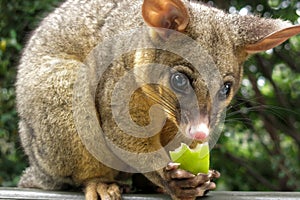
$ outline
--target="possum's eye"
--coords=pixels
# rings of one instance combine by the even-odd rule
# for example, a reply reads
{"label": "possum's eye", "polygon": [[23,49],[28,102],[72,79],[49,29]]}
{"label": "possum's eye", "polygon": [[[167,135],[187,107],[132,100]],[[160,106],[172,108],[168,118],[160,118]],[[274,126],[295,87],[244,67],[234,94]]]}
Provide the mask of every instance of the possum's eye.
{"label": "possum's eye", "polygon": [[222,100],[228,99],[227,98],[229,95],[231,91],[232,83],[230,82],[225,82],[221,89],[220,88],[219,92],[218,96],[219,94],[219,99]]}
{"label": "possum's eye", "polygon": [[178,72],[173,74],[172,73],[170,80],[171,87],[176,91],[182,93],[187,93],[188,91],[189,83],[189,79],[183,74]]}

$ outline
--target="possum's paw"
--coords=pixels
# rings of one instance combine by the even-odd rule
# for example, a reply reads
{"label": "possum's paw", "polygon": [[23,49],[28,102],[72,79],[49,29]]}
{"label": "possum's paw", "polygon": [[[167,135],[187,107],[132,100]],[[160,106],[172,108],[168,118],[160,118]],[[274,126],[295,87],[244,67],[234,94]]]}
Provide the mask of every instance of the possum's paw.
{"label": "possum's paw", "polygon": [[165,168],[164,173],[165,178],[168,184],[169,192],[173,199],[196,199],[196,197],[203,196],[205,195],[206,191],[215,189],[216,187],[215,183],[212,182],[213,179],[218,178],[220,177],[220,173],[214,170],[210,170],[207,174],[203,174],[199,173],[198,175],[195,175],[187,171],[177,168],[180,166],[178,165],[173,163],[169,163],[167,167]]}
{"label": "possum's paw", "polygon": [[97,200],[99,195],[101,200],[121,200],[121,193],[118,185],[114,184],[107,184],[102,182],[98,180],[92,180],[88,182],[87,183],[85,189],[85,199],[88,200]]}

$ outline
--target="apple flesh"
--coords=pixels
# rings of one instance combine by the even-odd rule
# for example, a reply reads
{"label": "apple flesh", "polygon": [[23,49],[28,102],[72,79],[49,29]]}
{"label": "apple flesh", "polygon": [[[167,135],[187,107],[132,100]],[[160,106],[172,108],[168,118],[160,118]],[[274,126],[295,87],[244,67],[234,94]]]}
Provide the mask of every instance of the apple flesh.
{"label": "apple flesh", "polygon": [[173,151],[170,151],[169,153],[172,161],[176,163],[180,163],[180,168],[190,172],[196,175],[199,173],[202,173],[207,174],[209,170],[209,146],[207,142],[202,144],[198,144],[194,149],[190,149],[188,145],[181,143],[181,146]]}

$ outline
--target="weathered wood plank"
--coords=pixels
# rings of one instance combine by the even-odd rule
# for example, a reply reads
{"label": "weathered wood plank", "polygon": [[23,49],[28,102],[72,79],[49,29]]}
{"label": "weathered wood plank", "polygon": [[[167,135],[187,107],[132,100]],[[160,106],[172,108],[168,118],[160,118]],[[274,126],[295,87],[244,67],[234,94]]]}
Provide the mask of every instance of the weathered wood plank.
{"label": "weathered wood plank", "polygon": [[[45,199],[54,200],[84,200],[84,196],[82,193],[70,192],[47,191],[31,189],[9,188],[0,188],[0,199],[13,200],[13,199],[17,200],[21,199],[26,200],[47,200]],[[220,191],[214,191],[209,193],[207,197],[200,199],[211,200],[300,200],[300,192],[242,192]],[[169,196],[163,195],[131,195],[127,194],[122,196],[124,200],[170,200]]]}

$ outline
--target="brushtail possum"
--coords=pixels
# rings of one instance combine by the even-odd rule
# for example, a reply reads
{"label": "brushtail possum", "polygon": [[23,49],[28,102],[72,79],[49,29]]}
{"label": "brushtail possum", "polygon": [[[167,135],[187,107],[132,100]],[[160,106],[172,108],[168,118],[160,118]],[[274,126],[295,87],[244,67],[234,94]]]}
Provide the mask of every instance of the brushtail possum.
{"label": "brushtail possum", "polygon": [[[67,185],[84,187],[86,199],[121,199],[121,191],[118,184],[123,171],[96,158],[84,142],[84,137],[92,142],[96,140],[89,128],[100,127],[102,140],[98,144],[97,149],[107,159],[130,168],[135,168],[134,164],[126,161],[125,155],[120,155],[111,149],[111,145],[138,156],[164,149],[172,141],[184,142],[188,140],[191,147],[210,140],[219,121],[220,114],[230,102],[240,85],[243,72],[243,62],[252,54],[273,48],[294,35],[300,33],[300,27],[278,19],[266,19],[251,15],[243,16],[236,14],[230,14],[196,1],[176,0],[67,0],[45,18],[31,36],[23,52],[18,69],[16,87],[20,137],[25,152],[29,159],[30,165],[24,172],[19,183],[19,187],[30,187],[50,190],[62,189]],[[146,26],[143,38],[131,38],[138,42],[161,46],[161,48],[137,48],[114,59],[101,73],[101,78],[94,85],[95,89],[93,97],[86,105],[74,104],[74,90],[78,85],[78,72],[87,65],[86,60],[97,46],[109,38],[125,33],[130,38],[130,30]],[[208,174],[194,175],[179,168],[177,163],[163,163],[163,167],[157,164],[156,158],[149,156],[138,163],[154,170],[141,171],[147,178],[167,192],[174,199],[194,199],[217,186],[211,180],[221,175],[212,169]],[[113,92],[122,78],[128,71],[133,72],[129,80],[136,83],[142,80],[150,84],[142,84],[132,92],[126,91],[127,84],[119,84],[124,94],[130,93],[128,102],[124,101],[124,105],[129,107],[130,120],[140,127],[147,127],[162,112],[164,119],[159,131],[148,137],[128,134],[115,122]],[[215,89],[210,91],[198,68],[191,64],[189,60],[173,52],[168,51],[163,47],[169,45],[167,41],[178,42],[178,48],[184,47],[189,53],[199,55],[196,51],[189,48],[177,38],[183,35],[195,41],[210,57],[217,69],[220,81],[209,80]],[[74,110],[88,108],[96,114],[96,124],[90,124],[89,118],[81,115],[82,120],[74,120]],[[109,56],[113,50],[122,47],[122,37],[110,43],[104,51]],[[168,67],[159,73],[153,74],[154,68],[144,67],[154,63]],[[78,121],[83,121],[82,126],[86,126],[84,135],[79,134]],[[104,68],[100,60],[94,69],[98,70]],[[151,111],[151,107],[158,104],[163,109]],[[123,97],[119,97],[117,105],[122,105]],[[121,110],[117,116],[123,116]],[[85,82],[79,85],[83,87]]]}

